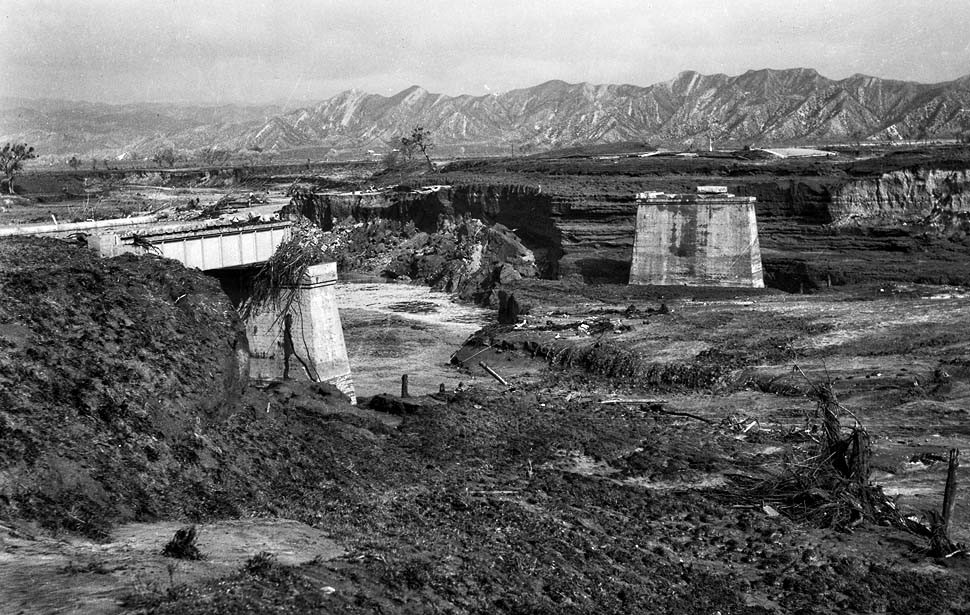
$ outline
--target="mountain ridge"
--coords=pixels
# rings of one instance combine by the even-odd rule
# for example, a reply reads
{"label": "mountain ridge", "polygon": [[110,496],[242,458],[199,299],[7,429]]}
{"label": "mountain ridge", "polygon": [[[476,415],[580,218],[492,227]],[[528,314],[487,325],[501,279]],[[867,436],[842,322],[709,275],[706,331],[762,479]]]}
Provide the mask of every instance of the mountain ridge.
{"label": "mountain ridge", "polygon": [[275,105],[128,103],[120,105],[52,100],[36,101],[6,97],[0,100],[0,141],[28,141],[41,153],[117,155],[130,150],[147,156],[160,147],[170,147],[187,152],[204,148],[284,150],[312,147],[346,150],[387,149],[415,125],[425,126],[441,148],[470,153],[513,145],[520,152],[588,143],[643,141],[686,147],[706,147],[709,139],[736,144],[794,143],[967,137],[970,132],[970,75],[932,85],[856,74],[840,80],[829,79],[810,68],[772,69],[753,69],[736,76],[684,70],[672,79],[651,85],[571,83],[557,79],[497,94],[454,96],[431,92],[416,84],[388,97],[351,88],[322,101],[291,109]]}

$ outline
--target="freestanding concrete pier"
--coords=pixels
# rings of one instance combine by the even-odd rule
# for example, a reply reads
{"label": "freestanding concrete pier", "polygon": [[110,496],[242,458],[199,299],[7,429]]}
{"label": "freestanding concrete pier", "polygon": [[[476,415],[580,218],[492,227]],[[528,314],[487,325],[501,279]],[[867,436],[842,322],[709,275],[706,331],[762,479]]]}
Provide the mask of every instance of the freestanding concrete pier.
{"label": "freestanding concrete pier", "polygon": [[246,320],[247,336],[250,346],[250,377],[256,380],[278,380],[281,376],[285,379],[323,381],[333,384],[356,403],[354,387],[335,295],[337,275],[335,262],[311,266],[294,290],[291,302],[280,306],[268,306]]}
{"label": "freestanding concrete pier", "polygon": [[738,197],[728,194],[725,187],[703,187],[698,194],[668,194],[657,192],[637,194],[636,232],[629,283],[637,285],[677,285],[763,288],[764,284],[754,197]]}

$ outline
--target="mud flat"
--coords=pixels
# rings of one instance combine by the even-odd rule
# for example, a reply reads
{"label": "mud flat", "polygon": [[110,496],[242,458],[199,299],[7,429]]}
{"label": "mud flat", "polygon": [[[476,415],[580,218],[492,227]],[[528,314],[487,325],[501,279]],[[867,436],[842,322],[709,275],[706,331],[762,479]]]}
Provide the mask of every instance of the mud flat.
{"label": "mud flat", "polygon": [[26,534],[0,524],[0,580],[0,612],[22,614],[81,613],[105,615],[122,611],[121,603],[137,601],[139,594],[150,594],[175,584],[194,583],[231,574],[243,562],[262,552],[272,553],[282,562],[296,566],[313,560],[323,561],[344,555],[344,551],[319,530],[299,522],[283,519],[241,519],[198,525],[198,547],[205,557],[199,560],[176,560],[162,556],[162,548],[184,524],[170,522],[127,524],[116,528],[108,542],[94,542],[74,537],[65,537],[59,540]]}
{"label": "mud flat", "polygon": [[[367,281],[341,286],[342,319],[361,395],[398,391],[405,372],[420,403],[392,421],[364,404],[353,408],[329,387],[287,382],[215,396],[212,374],[231,373],[232,311],[205,277],[150,259],[95,261],[65,242],[13,242],[0,269],[0,351],[0,403],[0,434],[18,446],[0,453],[0,521],[4,533],[0,585],[18,605],[52,612],[56,596],[76,606],[102,578],[124,576],[105,545],[131,545],[132,569],[151,569],[160,583],[137,592],[134,612],[208,614],[225,612],[548,613],[960,613],[970,605],[970,559],[932,555],[926,538],[876,515],[854,520],[839,493],[812,483],[794,493],[776,488],[782,475],[816,476],[820,430],[812,383],[825,382],[844,408],[843,428],[858,418],[872,438],[871,475],[904,514],[921,518],[940,507],[948,448],[970,448],[966,409],[970,400],[970,310],[966,288],[911,283],[923,249],[940,250],[917,235],[838,234],[871,256],[857,270],[885,261],[869,243],[891,239],[907,269],[884,268],[875,278],[805,276],[807,296],[770,289],[643,287],[604,283],[606,268],[622,273],[626,239],[609,230],[629,223],[630,195],[650,178],[601,178],[550,213],[524,220],[528,204],[565,191],[535,169],[517,190],[468,190],[467,204],[527,235],[538,254],[574,267],[591,257],[587,273],[549,281],[498,276],[500,284],[530,310],[516,325],[494,326],[488,315],[416,286]],[[203,543],[219,576],[182,574],[198,564],[177,562],[173,580],[157,554],[157,535],[130,543],[131,527],[173,529],[186,522],[204,523],[201,541],[250,518],[266,519],[241,550]],[[412,207],[409,219],[382,221],[377,234],[364,233],[374,216],[353,219],[347,245],[375,253],[349,262],[375,262],[368,274],[386,269],[391,223],[418,222]],[[966,543],[970,505],[963,464],[950,538]],[[322,548],[294,559],[291,542],[270,545],[277,530]],[[815,269],[830,228],[815,245],[795,228]],[[51,563],[35,588],[21,572],[46,557]],[[246,553],[264,544],[278,559],[250,566]],[[513,385],[503,388],[478,370],[483,359]],[[777,259],[794,260],[784,236],[769,246]],[[587,214],[596,200],[604,200],[598,231]],[[445,366],[457,347],[468,372]],[[108,597],[83,608],[123,608]],[[50,599],[36,594],[57,584],[65,589]],[[422,397],[444,382],[449,393]],[[962,260],[963,244],[953,244],[954,263]],[[450,257],[427,253],[430,265]]]}

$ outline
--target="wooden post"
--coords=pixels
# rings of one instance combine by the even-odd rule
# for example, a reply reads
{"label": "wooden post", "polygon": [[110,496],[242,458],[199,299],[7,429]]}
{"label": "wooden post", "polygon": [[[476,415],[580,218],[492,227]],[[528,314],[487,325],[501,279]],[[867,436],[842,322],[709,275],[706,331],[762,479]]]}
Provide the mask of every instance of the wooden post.
{"label": "wooden post", "polygon": [[409,397],[408,388],[408,374],[403,374],[401,380],[401,398],[405,398]]}
{"label": "wooden post", "polygon": [[949,526],[955,504],[956,497],[957,481],[956,473],[959,466],[959,449],[950,449],[949,455],[948,473],[944,493],[942,516],[943,531],[948,538],[949,536]]}
{"label": "wooden post", "polygon": [[956,472],[959,465],[958,459],[959,455],[958,449],[950,449],[949,454],[949,463],[943,501],[942,514],[929,510],[929,517],[931,522],[930,551],[933,556],[940,557],[947,557],[957,550],[957,546],[949,539],[949,524],[951,519],[956,497]]}

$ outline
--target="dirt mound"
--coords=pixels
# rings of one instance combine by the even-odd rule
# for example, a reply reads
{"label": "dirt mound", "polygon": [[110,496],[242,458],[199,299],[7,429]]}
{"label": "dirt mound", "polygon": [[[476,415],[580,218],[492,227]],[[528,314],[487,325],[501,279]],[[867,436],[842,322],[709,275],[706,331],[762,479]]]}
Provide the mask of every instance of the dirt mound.
{"label": "dirt mound", "polygon": [[405,224],[381,219],[372,222],[352,224],[346,223],[335,227],[330,249],[341,271],[348,271],[380,274],[390,278],[416,282],[487,305],[498,300],[492,294],[498,287],[538,275],[534,256],[511,230],[500,224],[489,225],[476,219],[462,220],[456,223],[445,221],[432,233],[418,231],[414,224]]}
{"label": "dirt mound", "polygon": [[[35,520],[52,530],[68,530],[103,539],[114,522],[164,517],[195,519],[234,517],[250,511],[302,511],[300,487],[327,474],[317,448],[319,438],[335,437],[325,443],[328,450],[340,449],[340,442],[368,442],[372,432],[336,421],[320,426],[323,414],[350,408],[340,395],[324,385],[277,388],[267,392],[246,388],[234,348],[239,334],[236,314],[214,280],[172,261],[154,257],[99,258],[83,248],[56,240],[20,239],[0,242],[0,440],[0,518]],[[352,425],[368,421],[348,414]]]}

